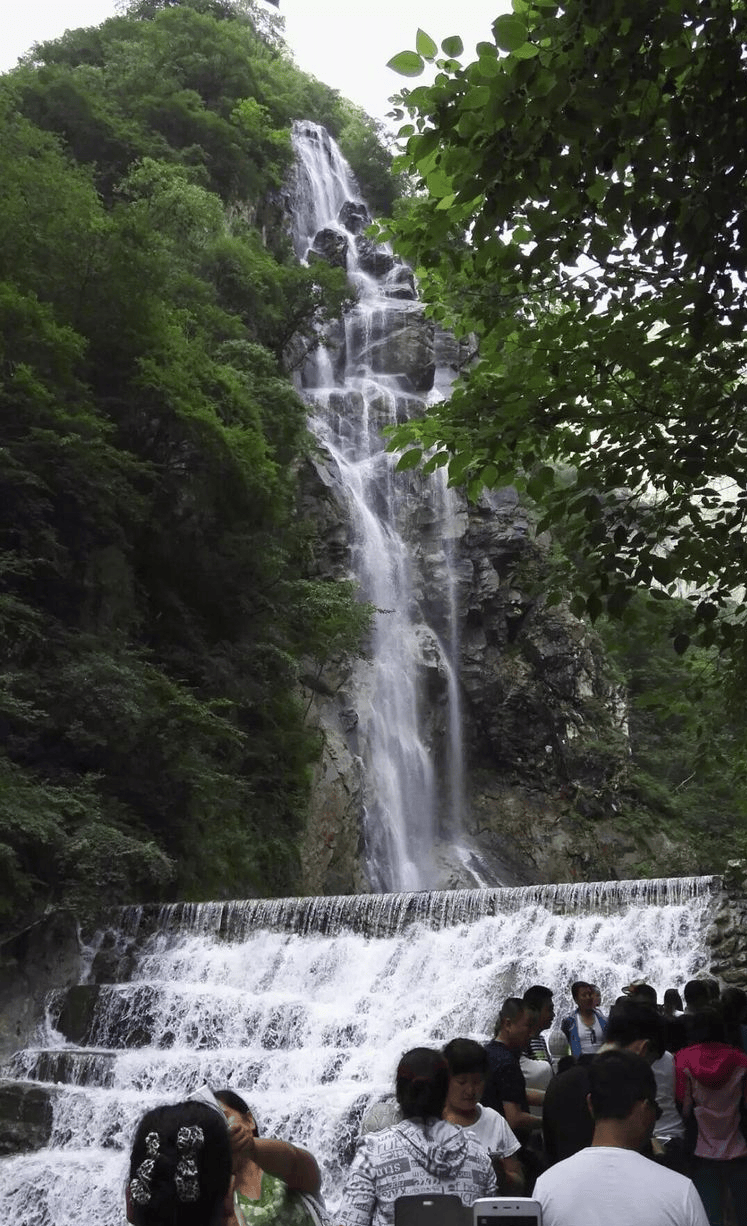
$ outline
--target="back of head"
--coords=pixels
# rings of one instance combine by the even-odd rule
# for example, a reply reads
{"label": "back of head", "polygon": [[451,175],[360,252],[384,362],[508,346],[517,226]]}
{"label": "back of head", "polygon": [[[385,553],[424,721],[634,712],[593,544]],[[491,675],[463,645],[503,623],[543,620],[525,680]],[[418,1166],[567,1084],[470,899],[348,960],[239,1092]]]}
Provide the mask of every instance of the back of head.
{"label": "back of head", "polygon": [[450,1041],[443,1049],[443,1055],[447,1062],[451,1076],[458,1076],[468,1074],[478,1074],[486,1079],[489,1069],[489,1062],[487,1052],[481,1044],[473,1040],[465,1038],[457,1038]]}
{"label": "back of head", "polygon": [[425,1048],[416,1048],[405,1053],[400,1060],[396,1074],[396,1097],[404,1118],[440,1118],[445,1104],[449,1081],[449,1066],[443,1055],[436,1050]]}
{"label": "back of head", "polygon": [[692,1015],[688,1029],[688,1043],[693,1044],[712,1042],[726,1042],[726,1026],[722,1015],[718,1009],[712,1007],[708,1007],[697,1011]]}
{"label": "back of head", "polygon": [[650,984],[642,983],[635,986],[630,992],[629,997],[632,1001],[655,1008],[657,1007],[657,994],[655,989]]}
{"label": "back of head", "polygon": [[140,1121],[132,1146],[128,1187],[131,1219],[135,1226],[211,1226],[220,1221],[222,1203],[229,1190],[232,1170],[232,1161],[228,1130],[225,1121],[217,1110],[201,1102],[188,1101],[150,1110]]}
{"label": "back of head", "polygon": [[523,1000],[526,1006],[535,1013],[539,1013],[545,1004],[552,1001],[553,993],[551,989],[541,985],[533,985],[524,992],[523,996]]}
{"label": "back of head", "polygon": [[650,1005],[626,997],[614,1005],[610,1013],[604,1038],[605,1044],[614,1044],[621,1048],[626,1048],[637,1042],[646,1040],[655,1059],[660,1057],[665,1049],[665,1026],[660,1014]]}
{"label": "back of head", "polygon": [[664,1009],[669,1012],[682,1011],[683,1007],[683,1003],[679,992],[676,989],[670,988],[665,990],[663,999]]}
{"label": "back of head", "polygon": [[621,1051],[608,1051],[600,1053],[588,1066],[589,1086],[591,1106],[595,1121],[607,1119],[626,1119],[637,1102],[647,1099],[653,1102],[656,1098],[656,1082],[652,1069],[645,1059],[633,1052]]}
{"label": "back of head", "polygon": [[685,1003],[689,1012],[695,1012],[700,1009],[707,1008],[711,1003],[711,995],[707,984],[705,980],[690,980],[685,985],[683,992]]}

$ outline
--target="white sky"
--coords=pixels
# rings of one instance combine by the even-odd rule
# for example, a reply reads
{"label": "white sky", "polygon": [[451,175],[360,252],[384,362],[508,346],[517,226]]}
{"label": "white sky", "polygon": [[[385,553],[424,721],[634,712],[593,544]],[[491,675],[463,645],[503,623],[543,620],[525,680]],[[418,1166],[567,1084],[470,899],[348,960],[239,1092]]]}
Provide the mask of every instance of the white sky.
{"label": "white sky", "polygon": [[[414,49],[416,31],[420,26],[439,43],[447,36],[461,34],[470,60],[476,43],[490,38],[490,25],[497,15],[510,10],[510,0],[468,0],[463,9],[452,0],[378,0],[364,7],[354,0],[280,0],[279,12],[286,18],[286,37],[300,67],[336,89],[381,119],[389,108],[387,98],[406,84],[418,84],[386,69],[386,62],[401,50]],[[99,24],[115,13],[115,0],[0,0],[0,71],[7,71],[35,43],[59,37],[67,29]]]}

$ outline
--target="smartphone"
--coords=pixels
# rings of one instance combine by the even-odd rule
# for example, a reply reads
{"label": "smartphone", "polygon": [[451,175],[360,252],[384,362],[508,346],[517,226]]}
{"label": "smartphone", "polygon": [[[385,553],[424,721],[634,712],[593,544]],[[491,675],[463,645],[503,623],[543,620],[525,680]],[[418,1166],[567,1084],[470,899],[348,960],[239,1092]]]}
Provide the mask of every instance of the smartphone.
{"label": "smartphone", "polygon": [[542,1212],[540,1202],[532,1198],[520,1197],[479,1198],[473,1205],[473,1226],[542,1226]]}

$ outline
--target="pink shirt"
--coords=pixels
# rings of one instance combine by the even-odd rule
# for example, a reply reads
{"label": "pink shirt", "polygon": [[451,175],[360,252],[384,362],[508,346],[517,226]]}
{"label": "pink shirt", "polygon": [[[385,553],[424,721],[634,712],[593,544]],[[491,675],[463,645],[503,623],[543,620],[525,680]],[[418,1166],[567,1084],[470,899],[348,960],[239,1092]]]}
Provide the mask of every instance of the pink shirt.
{"label": "pink shirt", "polygon": [[695,1151],[697,1156],[724,1161],[747,1156],[747,1144],[740,1128],[740,1104],[747,1104],[747,1056],[721,1043],[704,1043],[683,1049],[675,1055],[678,1095],[681,1099],[683,1116],[687,1117],[693,1110],[698,1126],[698,1136]]}

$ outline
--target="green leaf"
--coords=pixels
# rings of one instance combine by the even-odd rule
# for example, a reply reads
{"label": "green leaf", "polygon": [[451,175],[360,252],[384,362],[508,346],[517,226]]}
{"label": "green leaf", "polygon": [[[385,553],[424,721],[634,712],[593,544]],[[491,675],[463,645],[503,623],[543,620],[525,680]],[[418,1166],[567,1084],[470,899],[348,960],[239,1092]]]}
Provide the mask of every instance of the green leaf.
{"label": "green leaf", "polygon": [[417,52],[427,60],[433,60],[438,52],[438,47],[434,40],[422,29],[418,29],[416,37],[416,46]]}
{"label": "green leaf", "polygon": [[498,17],[492,27],[496,43],[501,49],[510,52],[514,52],[520,47],[527,42],[528,34],[527,28],[523,20],[515,15],[507,14]]}
{"label": "green leaf", "polygon": [[539,54],[539,47],[535,44],[528,42],[524,42],[511,53],[515,59],[526,60],[533,58]]}
{"label": "green leaf", "polygon": [[452,36],[442,40],[441,49],[445,55],[451,58],[459,57],[464,52],[464,45],[460,36]]}
{"label": "green leaf", "polygon": [[396,471],[404,471],[412,469],[418,466],[422,458],[423,452],[422,448],[416,448],[404,453],[400,458],[396,466]]}
{"label": "green leaf", "polygon": [[483,110],[490,100],[491,92],[489,87],[485,85],[478,85],[470,88],[462,100],[461,106],[465,110]]}
{"label": "green leaf", "polygon": [[420,55],[412,51],[404,51],[399,53],[387,62],[386,66],[399,74],[403,76],[412,78],[421,75],[424,69],[424,62]]}

